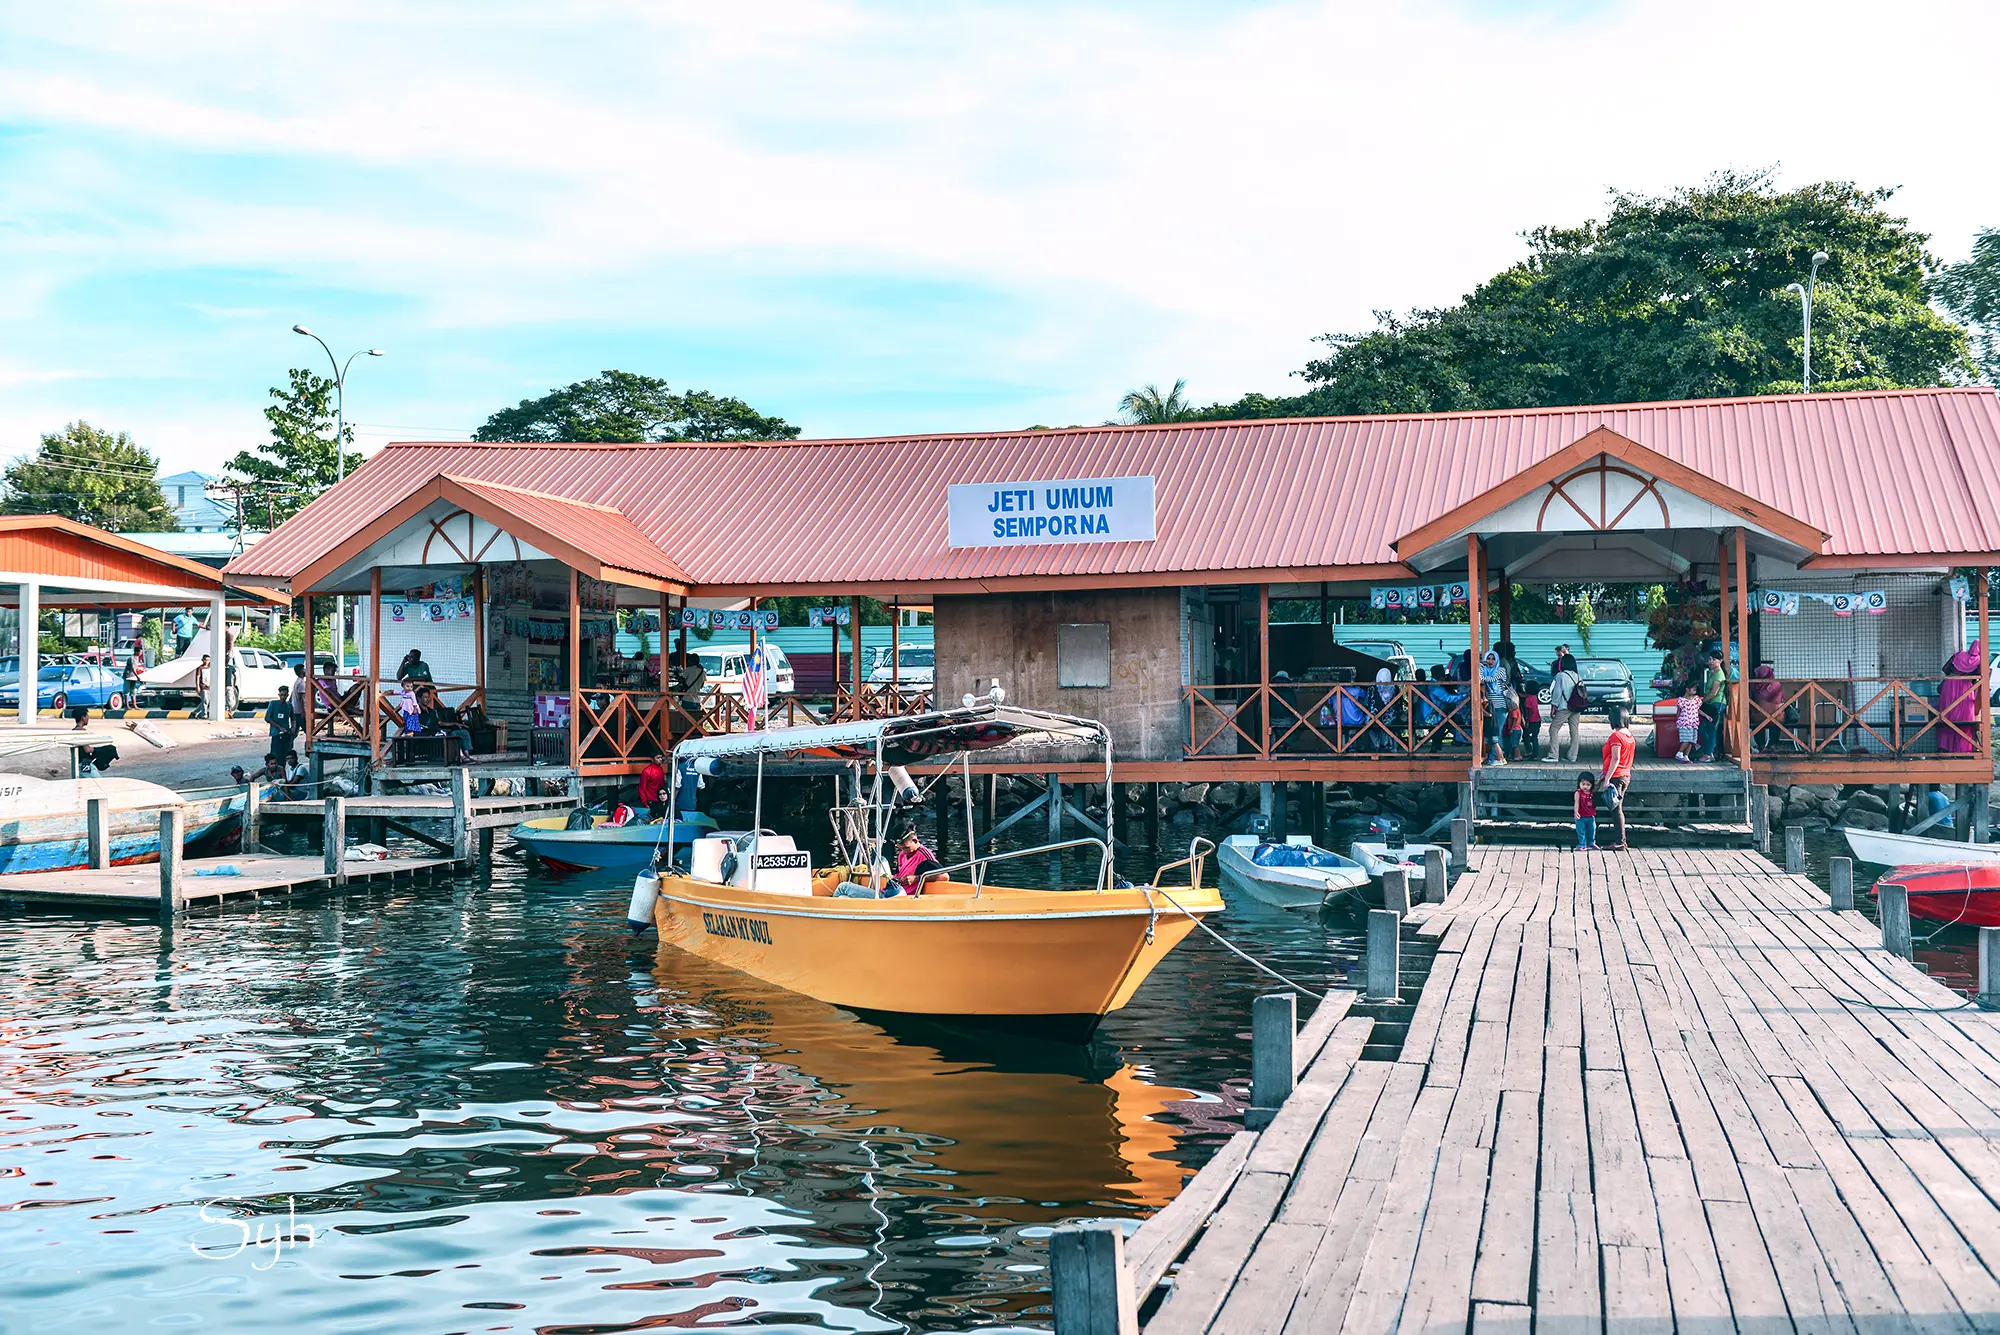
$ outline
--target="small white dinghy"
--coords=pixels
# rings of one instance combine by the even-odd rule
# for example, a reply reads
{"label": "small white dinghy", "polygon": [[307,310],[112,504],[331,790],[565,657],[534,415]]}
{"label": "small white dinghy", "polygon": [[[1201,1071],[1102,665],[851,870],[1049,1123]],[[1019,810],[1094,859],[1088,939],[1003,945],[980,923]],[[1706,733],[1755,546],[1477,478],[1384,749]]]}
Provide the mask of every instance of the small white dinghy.
{"label": "small white dinghy", "polygon": [[1350,846],[1350,855],[1354,862],[1363,868],[1371,879],[1379,879],[1385,871],[1399,869],[1406,872],[1413,900],[1419,897],[1419,892],[1424,883],[1424,857],[1429,850],[1437,849],[1442,852],[1448,868],[1451,860],[1451,850],[1443,845],[1427,843],[1409,843],[1392,846],[1384,841],[1357,841]]}
{"label": "small white dinghy", "polygon": [[1318,907],[1328,895],[1367,885],[1369,874],[1354,861],[1313,844],[1308,836],[1291,836],[1281,844],[1254,834],[1231,835],[1221,842],[1219,863],[1241,880],[1254,896],[1265,903],[1284,908]]}
{"label": "small white dinghy", "polygon": [[1988,843],[1972,843],[1905,834],[1840,827],[1854,856],[1864,862],[1891,867],[1950,864],[2000,864],[2000,845]]}

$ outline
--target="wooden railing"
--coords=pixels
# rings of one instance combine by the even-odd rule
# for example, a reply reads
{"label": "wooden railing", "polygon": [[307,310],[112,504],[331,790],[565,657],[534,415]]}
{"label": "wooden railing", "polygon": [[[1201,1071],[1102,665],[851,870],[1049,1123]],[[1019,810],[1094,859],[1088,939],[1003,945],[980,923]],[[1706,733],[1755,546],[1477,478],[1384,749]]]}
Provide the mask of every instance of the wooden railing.
{"label": "wooden railing", "polygon": [[[1860,754],[1898,758],[1917,755],[1978,755],[1981,751],[1979,714],[1988,706],[1984,676],[1968,680],[1969,688],[1947,688],[1948,683],[1969,679],[1927,678],[1788,679],[1750,682],[1748,706],[1753,754],[1775,757],[1786,755],[1820,756]],[[1959,720],[1946,719],[1938,704],[1941,689],[1949,695],[1964,689]]]}
{"label": "wooden railing", "polygon": [[[578,760],[582,763],[618,763],[643,761],[656,752],[670,753],[674,744],[688,737],[738,733],[752,730],[748,708],[740,695],[714,690],[702,694],[699,709],[689,708],[678,695],[663,695],[655,691],[592,690],[582,691],[576,699]],[[757,728],[786,728],[831,722],[833,702],[827,697],[786,693],[773,697],[756,722]]]}
{"label": "wooden railing", "polygon": [[[365,678],[341,676],[319,676],[312,679],[313,735],[317,738],[337,738],[360,741],[367,740],[366,714],[371,683]],[[471,705],[486,708],[485,691],[475,684],[432,683],[442,702],[460,711]],[[374,707],[380,719],[380,737],[386,741],[401,733],[401,716],[386,690],[373,691]]]}
{"label": "wooden railing", "polygon": [[1291,755],[1415,755],[1470,752],[1472,698],[1466,683],[1394,682],[1386,699],[1374,683],[1277,683],[1269,685],[1212,685],[1184,687],[1188,725],[1183,751],[1185,757],[1239,756],[1258,760]]}
{"label": "wooden railing", "polygon": [[902,714],[925,712],[935,708],[935,690],[931,684],[900,684],[884,682],[863,684],[858,690],[845,682],[840,685],[832,702],[835,715],[842,721],[886,717]]}

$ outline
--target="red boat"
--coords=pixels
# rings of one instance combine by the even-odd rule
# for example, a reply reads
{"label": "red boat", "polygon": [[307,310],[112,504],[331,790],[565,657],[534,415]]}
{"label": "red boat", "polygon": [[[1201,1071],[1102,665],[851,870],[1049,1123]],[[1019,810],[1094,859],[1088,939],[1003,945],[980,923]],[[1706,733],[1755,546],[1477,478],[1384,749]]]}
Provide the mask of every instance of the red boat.
{"label": "red boat", "polygon": [[1906,891],[1911,917],[1976,926],[2000,926],[2000,865],[1980,864],[1927,864],[1898,867],[1876,881],[1876,894],[1884,884],[1900,886]]}

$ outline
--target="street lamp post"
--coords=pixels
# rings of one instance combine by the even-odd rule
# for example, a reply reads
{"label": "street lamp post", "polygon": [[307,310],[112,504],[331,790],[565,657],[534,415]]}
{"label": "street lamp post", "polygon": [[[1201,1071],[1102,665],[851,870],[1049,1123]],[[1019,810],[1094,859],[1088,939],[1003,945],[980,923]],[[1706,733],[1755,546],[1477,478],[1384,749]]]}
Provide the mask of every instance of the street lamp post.
{"label": "street lamp post", "polygon": [[1787,285],[1787,290],[1798,292],[1802,302],[1803,333],[1804,339],[1802,387],[1804,392],[1809,393],[1811,385],[1811,341],[1812,313],[1817,269],[1831,257],[1824,251],[1817,251],[1812,254],[1808,280],[1804,285],[1794,282]]}
{"label": "street lamp post", "polygon": [[[333,384],[336,391],[336,436],[337,482],[344,479],[344,384],[348,368],[356,357],[365,355],[378,358],[386,354],[380,349],[359,350],[350,354],[344,363],[337,358],[325,341],[301,324],[296,324],[291,328],[294,333],[311,338],[326,352],[334,372]],[[345,669],[345,644],[346,630],[344,598],[337,594],[332,636],[337,675]],[[308,677],[314,676],[313,664],[314,646],[308,643],[304,648]]]}

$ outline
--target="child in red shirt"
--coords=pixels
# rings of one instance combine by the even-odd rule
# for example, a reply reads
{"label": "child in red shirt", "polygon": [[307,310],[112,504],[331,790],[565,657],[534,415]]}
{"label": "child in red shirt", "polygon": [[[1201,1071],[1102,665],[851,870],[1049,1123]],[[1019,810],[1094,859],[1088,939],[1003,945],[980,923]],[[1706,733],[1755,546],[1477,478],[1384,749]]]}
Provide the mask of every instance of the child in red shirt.
{"label": "child in red shirt", "polygon": [[1579,774],[1573,800],[1573,808],[1579,851],[1596,848],[1596,824],[1595,775],[1587,771]]}

